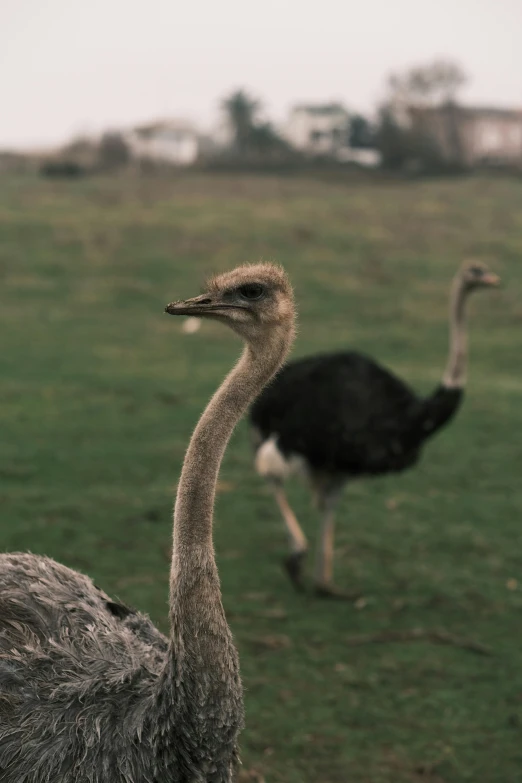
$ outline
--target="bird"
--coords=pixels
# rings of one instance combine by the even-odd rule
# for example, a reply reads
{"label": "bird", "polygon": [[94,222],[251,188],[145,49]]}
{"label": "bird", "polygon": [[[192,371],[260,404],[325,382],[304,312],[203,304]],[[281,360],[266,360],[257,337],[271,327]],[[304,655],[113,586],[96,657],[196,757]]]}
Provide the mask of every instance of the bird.
{"label": "bird", "polygon": [[211,278],[203,295],[167,304],[166,313],[214,319],[231,327],[246,343],[240,359],[215,393],[198,422],[186,452],[175,500],[169,604],[170,634],[163,636],[147,616],[113,600],[87,577],[47,557],[26,553],[0,554],[0,780],[4,783],[199,783],[231,783],[238,763],[238,737],[243,725],[243,699],[238,656],[224,612],[212,538],[214,496],[219,467],[233,429],[261,389],[282,364],[293,340],[295,315],[292,287],[282,267],[264,263],[245,265]]}
{"label": "bird", "polygon": [[320,531],[314,575],[314,591],[318,596],[354,599],[354,592],[342,593],[333,582],[334,513],[345,484],[352,479],[403,471],[418,462],[425,442],[435,433],[449,423],[461,405],[466,380],[467,346],[465,304],[470,292],[498,285],[500,279],[483,264],[466,262],[458,270],[450,288],[450,336],[449,357],[441,382],[430,396],[422,398],[392,372],[367,355],[351,350],[307,356],[287,363],[255,401],[249,413],[255,455],[254,462],[258,474],[268,480],[289,534],[290,552],[283,563],[295,588],[303,590],[303,567],[309,544],[284,492],[284,481],[292,475],[301,475],[309,485],[320,516]]}

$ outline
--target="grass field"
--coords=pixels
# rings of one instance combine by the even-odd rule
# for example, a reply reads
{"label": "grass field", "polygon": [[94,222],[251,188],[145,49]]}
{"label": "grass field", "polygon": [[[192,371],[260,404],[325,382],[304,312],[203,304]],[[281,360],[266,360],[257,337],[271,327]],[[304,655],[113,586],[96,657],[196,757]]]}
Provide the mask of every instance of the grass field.
{"label": "grass field", "polygon": [[[338,586],[360,589],[365,598],[355,606],[294,595],[280,567],[287,541],[272,498],[253,471],[246,425],[238,427],[220,475],[215,534],[225,607],[240,650],[246,692],[247,726],[242,738],[244,779],[258,783],[519,783],[522,772],[522,181],[489,179],[354,185],[303,180],[193,175],[169,180],[97,179],[57,184],[28,178],[0,180],[0,445],[1,549],[43,552],[90,574],[105,589],[148,613],[165,629],[173,492],[187,440],[204,404],[241,348],[231,332],[207,322],[196,335],[183,335],[180,321],[164,316],[162,307],[173,298],[195,295],[206,273],[227,269],[244,260],[278,259],[293,277],[300,309],[300,329],[294,355],[352,345],[373,354],[425,393],[436,384],[445,364],[447,345],[447,292],[450,279],[463,258],[486,260],[506,283],[499,292],[478,294],[470,307],[471,354],[468,391],[461,413],[426,449],[421,465],[402,476],[356,483],[349,487],[339,512],[335,569]],[[416,628],[446,632],[487,646],[491,656],[429,640],[353,644],[354,637]],[[295,483],[289,495],[312,542],[318,527],[306,490]]]}

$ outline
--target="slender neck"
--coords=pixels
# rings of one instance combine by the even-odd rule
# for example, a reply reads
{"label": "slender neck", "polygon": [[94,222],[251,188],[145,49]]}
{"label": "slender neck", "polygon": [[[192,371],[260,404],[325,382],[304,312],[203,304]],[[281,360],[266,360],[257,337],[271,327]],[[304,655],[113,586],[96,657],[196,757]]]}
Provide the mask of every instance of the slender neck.
{"label": "slender neck", "polygon": [[465,310],[466,293],[465,286],[461,278],[457,277],[452,286],[450,297],[450,339],[448,360],[442,381],[444,387],[452,389],[461,389],[465,386],[466,380],[468,349]]}
{"label": "slender neck", "polygon": [[212,780],[218,783],[231,783],[237,762],[237,737],[243,725],[243,695],[237,653],[221,602],[221,592],[212,539],[213,508],[217,476],[225,448],[236,424],[249,405],[282,364],[293,337],[292,328],[275,330],[264,340],[248,342],[239,361],[213,396],[196,427],[187,450],[179,483],[174,513],[173,547],[170,586],[170,630],[169,653],[156,687],[157,708],[151,730],[158,779],[180,779],[180,763],[186,773],[184,780]]}
{"label": "slender neck", "polygon": [[[237,423],[251,403],[281,365],[289,349],[293,336],[291,330],[280,328],[268,339],[247,344],[240,359],[211,399],[196,427],[187,450],[179,483],[174,513],[173,547],[170,586],[172,624],[179,631],[180,612],[187,617],[191,611],[191,594],[198,605],[204,599],[208,611],[212,605],[222,606],[212,539],[213,513],[215,490],[220,464],[227,444]],[[202,621],[201,606],[197,614]]]}

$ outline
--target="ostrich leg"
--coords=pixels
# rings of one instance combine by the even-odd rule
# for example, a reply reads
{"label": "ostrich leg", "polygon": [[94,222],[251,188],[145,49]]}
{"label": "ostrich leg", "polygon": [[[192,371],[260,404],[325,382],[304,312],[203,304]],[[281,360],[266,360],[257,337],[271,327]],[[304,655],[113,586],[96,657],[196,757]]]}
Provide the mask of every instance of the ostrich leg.
{"label": "ostrich leg", "polygon": [[295,588],[300,591],[303,589],[302,576],[302,565],[308,549],[307,540],[292,509],[291,508],[281,482],[271,481],[274,493],[275,499],[283,517],[290,539],[290,544],[291,552],[284,561],[285,568]]}
{"label": "ostrich leg", "polygon": [[355,600],[359,594],[344,592],[336,588],[333,584],[334,529],[334,515],[344,486],[338,483],[333,484],[316,481],[315,486],[315,497],[321,520],[319,541],[317,549],[315,579],[315,594],[320,597]]}

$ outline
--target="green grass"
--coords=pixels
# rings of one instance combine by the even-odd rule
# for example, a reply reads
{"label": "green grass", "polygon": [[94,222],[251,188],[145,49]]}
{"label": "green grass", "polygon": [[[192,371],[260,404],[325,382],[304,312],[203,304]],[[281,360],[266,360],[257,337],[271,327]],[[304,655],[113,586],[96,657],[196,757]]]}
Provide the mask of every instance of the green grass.
{"label": "green grass", "polygon": [[[164,628],[173,491],[190,431],[210,394],[234,361],[240,346],[231,332],[207,322],[195,336],[182,335],[180,322],[162,315],[165,302],[198,293],[203,276],[247,260],[278,259],[293,276],[300,310],[300,331],[294,355],[351,345],[371,353],[426,393],[438,382],[447,356],[447,286],[459,262],[472,257],[488,262],[506,281],[502,291],[477,295],[470,309],[471,354],[468,392],[459,417],[426,448],[422,464],[402,476],[355,483],[348,489],[339,512],[335,566],[338,585],[363,591],[358,608],[294,595],[280,568],[287,541],[273,501],[253,471],[246,426],[238,427],[222,467],[215,536],[226,610],[240,650],[246,692],[247,726],[242,739],[245,779],[273,783],[516,783],[522,778],[522,296],[522,182],[490,179],[351,186],[304,180],[193,175],[169,180],[95,179],[77,183],[52,183],[30,179],[4,179],[0,184],[0,447],[1,549],[45,553],[86,572],[110,592],[146,611]],[[353,635],[418,628],[439,629],[488,645],[491,657],[423,641],[349,646]],[[306,531],[314,541],[318,526],[305,489],[294,483],[289,494]]]}

